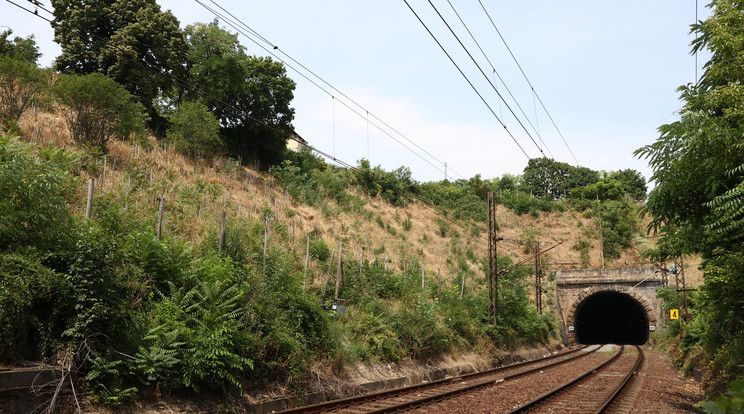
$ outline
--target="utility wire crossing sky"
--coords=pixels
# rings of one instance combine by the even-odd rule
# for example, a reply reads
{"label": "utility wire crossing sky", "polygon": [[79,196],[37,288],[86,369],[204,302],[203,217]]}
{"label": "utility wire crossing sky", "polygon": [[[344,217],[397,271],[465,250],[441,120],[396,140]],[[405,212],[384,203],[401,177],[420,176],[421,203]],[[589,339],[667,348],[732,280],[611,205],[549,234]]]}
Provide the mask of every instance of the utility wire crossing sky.
{"label": "utility wire crossing sky", "polygon": [[[544,156],[598,170],[638,169],[648,178],[651,172],[644,161],[633,158],[632,151],[657,139],[659,125],[675,121],[680,107],[676,87],[695,81],[706,56],[690,56],[690,24],[709,15],[709,9],[700,7],[693,1],[661,1],[601,4],[593,1],[561,2],[483,2],[479,0],[407,0],[368,2],[278,0],[249,2],[200,0],[190,1],[158,0],[164,10],[171,9],[184,27],[195,22],[210,22],[219,17],[220,26],[238,35],[248,53],[284,61],[297,85],[294,102],[296,132],[317,148],[352,165],[364,157],[388,170],[407,165],[418,181],[464,178],[479,174],[486,178],[521,173],[529,158]],[[50,66],[59,52],[49,23],[39,18],[52,6],[21,0],[12,1],[30,10],[40,7],[38,17],[6,1],[1,6],[0,26],[10,27],[18,37],[34,34],[43,54],[41,65]]]}

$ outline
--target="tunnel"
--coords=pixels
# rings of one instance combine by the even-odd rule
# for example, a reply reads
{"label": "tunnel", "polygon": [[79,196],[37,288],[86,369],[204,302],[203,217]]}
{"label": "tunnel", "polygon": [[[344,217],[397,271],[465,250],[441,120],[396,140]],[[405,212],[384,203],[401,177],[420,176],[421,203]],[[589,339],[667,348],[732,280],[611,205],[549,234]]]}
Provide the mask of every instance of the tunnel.
{"label": "tunnel", "polygon": [[612,291],[601,291],[586,297],[576,308],[574,315],[574,328],[577,342],[583,344],[618,344],[641,345],[649,340],[649,321],[647,313],[642,304],[628,294]]}

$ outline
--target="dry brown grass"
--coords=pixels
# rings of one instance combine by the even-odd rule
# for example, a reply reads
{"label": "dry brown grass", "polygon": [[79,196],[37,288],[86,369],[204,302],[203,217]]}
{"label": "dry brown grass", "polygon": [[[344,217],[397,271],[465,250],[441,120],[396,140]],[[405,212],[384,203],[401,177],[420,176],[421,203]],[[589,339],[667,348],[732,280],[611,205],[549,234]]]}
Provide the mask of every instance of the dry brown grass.
{"label": "dry brown grass", "polygon": [[[447,259],[454,259],[454,251],[462,255],[470,248],[478,258],[487,256],[486,223],[475,223],[480,230],[480,236],[471,235],[473,223],[449,224],[450,232],[443,237],[439,230],[441,218],[432,208],[414,202],[404,208],[352,191],[353,196],[363,199],[367,215],[344,211],[335,216],[326,216],[317,208],[299,203],[274,184],[271,176],[244,166],[230,168],[231,161],[224,157],[198,161],[185,158],[168,145],[164,148],[151,136],[144,147],[121,141],[110,141],[106,161],[106,173],[97,176],[97,190],[129,198],[129,203],[140,206],[156,203],[146,191],[129,191],[128,177],[133,168],[145,169],[150,190],[157,189],[157,193],[165,195],[169,206],[178,206],[192,218],[178,223],[169,223],[167,229],[198,244],[209,226],[218,226],[221,211],[226,210],[230,216],[245,219],[256,216],[264,205],[271,207],[290,233],[294,228],[295,238],[287,245],[300,257],[304,257],[305,241],[303,234],[314,229],[332,249],[344,240],[344,257],[359,260],[363,246],[366,260],[382,260],[388,255],[388,269],[404,270],[404,260],[416,257],[425,267],[427,276],[435,278],[440,271],[443,282],[448,283],[456,275]],[[514,242],[523,239],[527,231],[538,231],[541,250],[562,243],[546,253],[547,271],[581,267],[580,253],[572,248],[577,241],[588,238],[581,233],[583,229],[598,229],[592,219],[571,212],[518,216],[500,204],[497,208],[497,221],[500,226],[499,236],[507,240],[499,244],[499,253],[510,255],[515,261],[534,262],[522,247]],[[21,119],[22,139],[48,146],[76,148],[65,126],[64,118],[56,114],[28,111]],[[217,186],[222,194],[202,200],[201,205],[183,204],[179,198],[185,186],[195,186],[197,179]],[[605,263],[605,267],[647,266],[635,249],[628,249],[617,259]],[[601,267],[601,258],[598,240],[590,240],[590,267]],[[317,265],[310,268],[311,277],[316,285],[324,282],[327,270]],[[484,271],[478,263],[470,263],[471,269],[476,271],[476,277],[484,277]],[[88,176],[82,176],[79,198],[84,197]],[[395,236],[376,222],[378,215],[385,225],[395,229]],[[404,231],[403,222],[409,218],[413,227]],[[697,280],[692,264],[688,267],[693,281]],[[638,240],[638,249],[642,249],[647,240]],[[80,213],[84,207],[84,201],[74,209]],[[329,210],[338,210],[333,202],[328,203]],[[452,237],[453,231],[459,234],[456,245]]]}

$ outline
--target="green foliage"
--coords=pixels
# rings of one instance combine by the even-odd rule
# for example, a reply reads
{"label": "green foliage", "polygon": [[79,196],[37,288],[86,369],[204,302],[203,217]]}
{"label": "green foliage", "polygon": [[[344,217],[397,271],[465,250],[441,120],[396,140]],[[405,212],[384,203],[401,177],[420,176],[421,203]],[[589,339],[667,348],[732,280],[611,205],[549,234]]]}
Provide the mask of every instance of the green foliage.
{"label": "green foliage", "polygon": [[470,180],[458,180],[454,182],[447,181],[422,183],[417,186],[418,197],[425,202],[437,206],[442,210],[446,212],[452,212],[452,217],[459,219],[468,219],[480,221],[486,221],[487,217],[487,205],[484,198],[480,198],[479,194],[486,190],[487,183],[482,181],[478,175]]}
{"label": "green foliage", "polygon": [[626,193],[623,183],[610,176],[607,176],[592,184],[575,188],[570,191],[570,195],[572,199],[591,200],[605,201],[610,200],[618,201],[623,199],[623,197]]}
{"label": "green foliage", "polygon": [[324,197],[330,197],[343,206],[350,200],[346,192],[346,187],[349,182],[349,173],[342,169],[327,165],[323,160],[316,156],[308,149],[304,147],[298,152],[290,151],[284,161],[279,165],[272,166],[269,171],[277,180],[296,200],[315,205],[319,204]]}
{"label": "green foliage", "polygon": [[588,240],[583,239],[577,241],[572,247],[572,249],[578,251],[580,254],[580,258],[583,268],[588,268],[590,265],[589,249],[591,244]]}
{"label": "green foliage", "polygon": [[71,316],[71,310],[67,305],[72,292],[72,286],[64,276],[41,264],[36,258],[15,254],[0,254],[0,328],[0,361],[9,361],[38,359],[56,350],[56,346],[60,346],[59,339],[66,322]]}
{"label": "green foliage", "polygon": [[730,383],[728,392],[724,395],[719,396],[713,401],[709,401],[701,404],[708,414],[724,414],[728,413],[735,414],[744,414],[744,381],[734,381]]}
{"label": "green foliage", "polygon": [[393,205],[402,205],[405,201],[408,194],[414,189],[415,183],[411,176],[411,172],[409,168],[405,167],[401,167],[391,172],[386,172],[379,166],[371,168],[368,160],[363,159],[358,161],[358,165],[355,172],[356,183],[371,197],[375,197],[379,196]]}
{"label": "green foliage", "polygon": [[179,73],[185,60],[186,45],[177,19],[170,11],[163,12],[154,0],[137,0],[113,3],[99,0],[84,3],[68,0],[51,0],[55,18],[51,23],[55,33],[55,41],[61,45],[62,52],[56,59],[56,68],[63,73],[73,73],[81,75],[96,73],[107,75],[123,86],[146,110],[153,122],[152,129],[160,132],[162,120],[154,107],[154,102],[159,95],[172,87],[174,77],[158,75],[175,73],[182,77]]}
{"label": "green foliage", "polygon": [[712,13],[708,19],[692,26],[697,39],[693,43],[693,51],[707,49],[711,56],[705,67],[705,73],[698,84],[682,86],[679,90],[683,104],[678,121],[659,127],[660,135],[655,142],[636,151],[636,155],[647,159],[654,172],[651,178],[657,186],[650,192],[644,211],[652,215],[652,226],[664,233],[652,255],[659,260],[683,254],[699,254],[703,259],[702,268],[706,281],[700,288],[696,318],[704,328],[689,337],[704,348],[705,358],[714,373],[714,380],[706,384],[709,392],[721,389],[730,379],[741,378],[744,349],[744,306],[742,302],[742,254],[744,250],[740,228],[742,216],[742,195],[744,147],[740,142],[744,128],[744,94],[741,56],[744,51],[744,44],[740,40],[744,32],[744,4],[730,0],[711,2]]}
{"label": "green foliage", "polygon": [[513,210],[516,214],[520,215],[529,213],[531,214],[536,213],[539,211],[544,211],[548,212],[552,210],[553,206],[550,200],[546,198],[538,198],[524,191],[509,191],[502,194],[501,201],[504,206]]}
{"label": "green foliage", "polygon": [[36,65],[39,57],[43,54],[39,53],[39,49],[33,34],[24,39],[16,36],[12,41],[8,39],[13,33],[12,29],[8,28],[0,33],[0,54],[11,58],[28,62]]}
{"label": "green foliage", "polygon": [[166,137],[175,144],[176,150],[192,157],[200,156],[208,159],[213,157],[218,152],[222,144],[219,137],[219,122],[203,103],[196,101],[185,101],[180,104],[176,112],[170,119],[170,126],[166,132]]}
{"label": "green foliage", "polygon": [[622,249],[630,247],[634,231],[634,227],[637,220],[637,215],[635,209],[630,205],[624,202],[618,201],[607,201],[603,203],[597,203],[593,210],[594,218],[601,222],[602,241],[605,259],[611,259],[619,257]]}
{"label": "green foliage", "polygon": [[254,159],[264,161],[271,165],[278,165],[285,154],[287,140],[293,131],[291,123],[294,117],[294,111],[290,106],[296,84],[287,75],[283,64],[268,58],[248,56],[243,46],[238,43],[237,36],[220,28],[215,20],[210,24],[198,23],[187,26],[184,32],[188,48],[186,63],[190,84],[195,86],[181,92],[188,100],[202,96],[207,107],[216,117],[222,126],[222,133],[227,148],[232,154],[241,156],[245,159]]}
{"label": "green foliage", "polygon": [[620,182],[624,193],[631,197],[632,200],[637,201],[645,201],[647,194],[647,188],[646,181],[640,172],[630,169],[625,169],[610,173],[610,177]]}
{"label": "green foliage", "polygon": [[412,228],[412,222],[409,217],[405,217],[407,218],[404,220],[403,219],[402,225],[403,229],[407,232],[408,231]]}
{"label": "green foliage", "polygon": [[24,60],[0,54],[0,121],[4,126],[9,124],[14,125],[26,109],[32,104],[39,101],[48,84],[48,77],[44,70],[38,69],[34,63]]}
{"label": "green foliage", "polygon": [[330,256],[331,252],[328,246],[323,239],[315,239],[311,238],[310,243],[310,255],[313,259],[325,262]]}
{"label": "green foliage", "polygon": [[58,103],[66,107],[64,113],[71,136],[79,143],[101,148],[105,151],[108,140],[113,136],[122,139],[133,133],[142,133],[146,116],[143,111],[143,106],[132,101],[131,96],[124,88],[111,79],[98,73],[80,76],[74,75],[60,75],[55,84],[54,91]]}
{"label": "green foliage", "polygon": [[67,172],[69,160],[59,154],[59,150],[45,150],[37,161],[32,145],[20,142],[17,137],[5,137],[0,135],[0,212],[0,251],[10,249],[29,244],[41,247],[51,245],[68,230],[72,220],[67,204],[67,198],[73,193],[73,181]]}
{"label": "green foliage", "polygon": [[534,158],[530,159],[522,174],[521,181],[523,188],[539,198],[544,198],[557,199],[565,196],[574,188],[589,185],[598,181],[599,177],[597,172],[584,167],[574,167],[568,164],[545,158]]}

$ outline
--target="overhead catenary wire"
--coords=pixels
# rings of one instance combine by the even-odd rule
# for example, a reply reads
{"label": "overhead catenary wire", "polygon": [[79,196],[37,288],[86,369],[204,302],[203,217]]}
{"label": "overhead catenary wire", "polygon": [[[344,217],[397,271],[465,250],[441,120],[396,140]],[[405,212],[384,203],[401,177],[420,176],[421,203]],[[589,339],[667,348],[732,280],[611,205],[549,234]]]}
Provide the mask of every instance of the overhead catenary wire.
{"label": "overhead catenary wire", "polygon": [[477,40],[468,26],[463,19],[460,14],[450,0],[446,0],[455,14],[481,53],[488,63],[492,70],[492,73],[497,77],[508,93],[511,98],[514,102],[519,110],[538,137],[538,138],[553,159],[554,156],[545,143],[538,129],[534,126],[529,118],[510,89],[497,70],[496,70],[494,65]]}
{"label": "overhead catenary wire", "polygon": [[550,114],[542,100],[538,94],[524,71],[515,56],[505,39],[502,35],[482,1],[483,0],[477,0],[488,18],[488,19],[502,41],[524,77],[538,101],[547,115],[572,157],[576,163],[576,165],[580,165],[574,154],[554,120]]}
{"label": "overhead catenary wire", "polygon": [[[506,101],[487,75],[486,74],[467,48],[462,42],[459,37],[439,11],[437,7],[433,4],[431,0],[428,0],[428,2],[454,37],[481,73],[497,94],[501,100],[506,106],[533,143],[538,149],[541,154],[545,157],[545,155],[542,148],[540,147],[511,107]],[[420,18],[419,21],[424,24]],[[405,4],[408,4],[407,0]]]}
{"label": "overhead catenary wire", "polygon": [[11,0],[6,0],[8,3],[12,4],[21,9],[42,19],[50,23],[53,21],[49,19],[38,14],[38,12],[35,12],[25,8]]}
{"label": "overhead catenary wire", "polygon": [[[344,106],[360,117],[368,122],[370,117],[378,122],[438,163],[442,166],[446,163],[435,156],[404,134],[386,122],[330,83],[322,77],[297,60],[237,17],[214,0],[209,0],[224,13],[220,13],[199,0],[194,0],[201,6],[223,20],[233,28],[296,72],[327,94],[332,95],[338,94],[366,113],[366,117],[360,112],[354,110],[345,103],[339,100]],[[322,87],[285,60],[277,56],[274,52],[280,53],[296,65],[333,90],[335,94]],[[415,151],[401,142],[375,123],[371,122],[376,128],[434,167],[431,163]],[[242,31],[239,27],[243,28],[269,47],[263,46],[257,41]],[[448,169],[463,179],[466,178],[449,166]],[[443,172],[439,167],[435,167],[438,171]]]}
{"label": "overhead catenary wire", "polygon": [[419,21],[441,49],[475,92],[508,134],[524,155],[529,159],[531,158],[509,130],[505,124],[494,111],[492,107],[488,103],[483,96],[473,84],[470,80],[436,37],[411,6],[407,0],[403,0],[414,15]]}
{"label": "overhead catenary wire", "polygon": [[[200,95],[214,99],[216,103],[224,107],[232,109],[242,113],[249,119],[258,123],[303,145],[314,152],[344,168],[357,172],[361,171],[355,166],[311,145],[302,142],[291,134],[277,128],[273,125],[269,124],[217,97],[204,91],[183,79],[171,73],[165,73],[155,69],[130,56],[124,57],[136,65],[152,72],[155,76],[168,77],[182,86],[189,86]],[[423,200],[413,195],[407,195],[410,199],[419,201],[422,207],[432,212],[444,220],[465,229],[463,225],[451,219],[441,212],[430,206]],[[51,21],[48,19],[18,5],[18,7],[44,20]],[[502,248],[518,258],[520,255],[508,249]],[[104,40],[99,35],[91,33],[91,36]],[[8,2],[14,4],[12,0],[5,0]]]}

